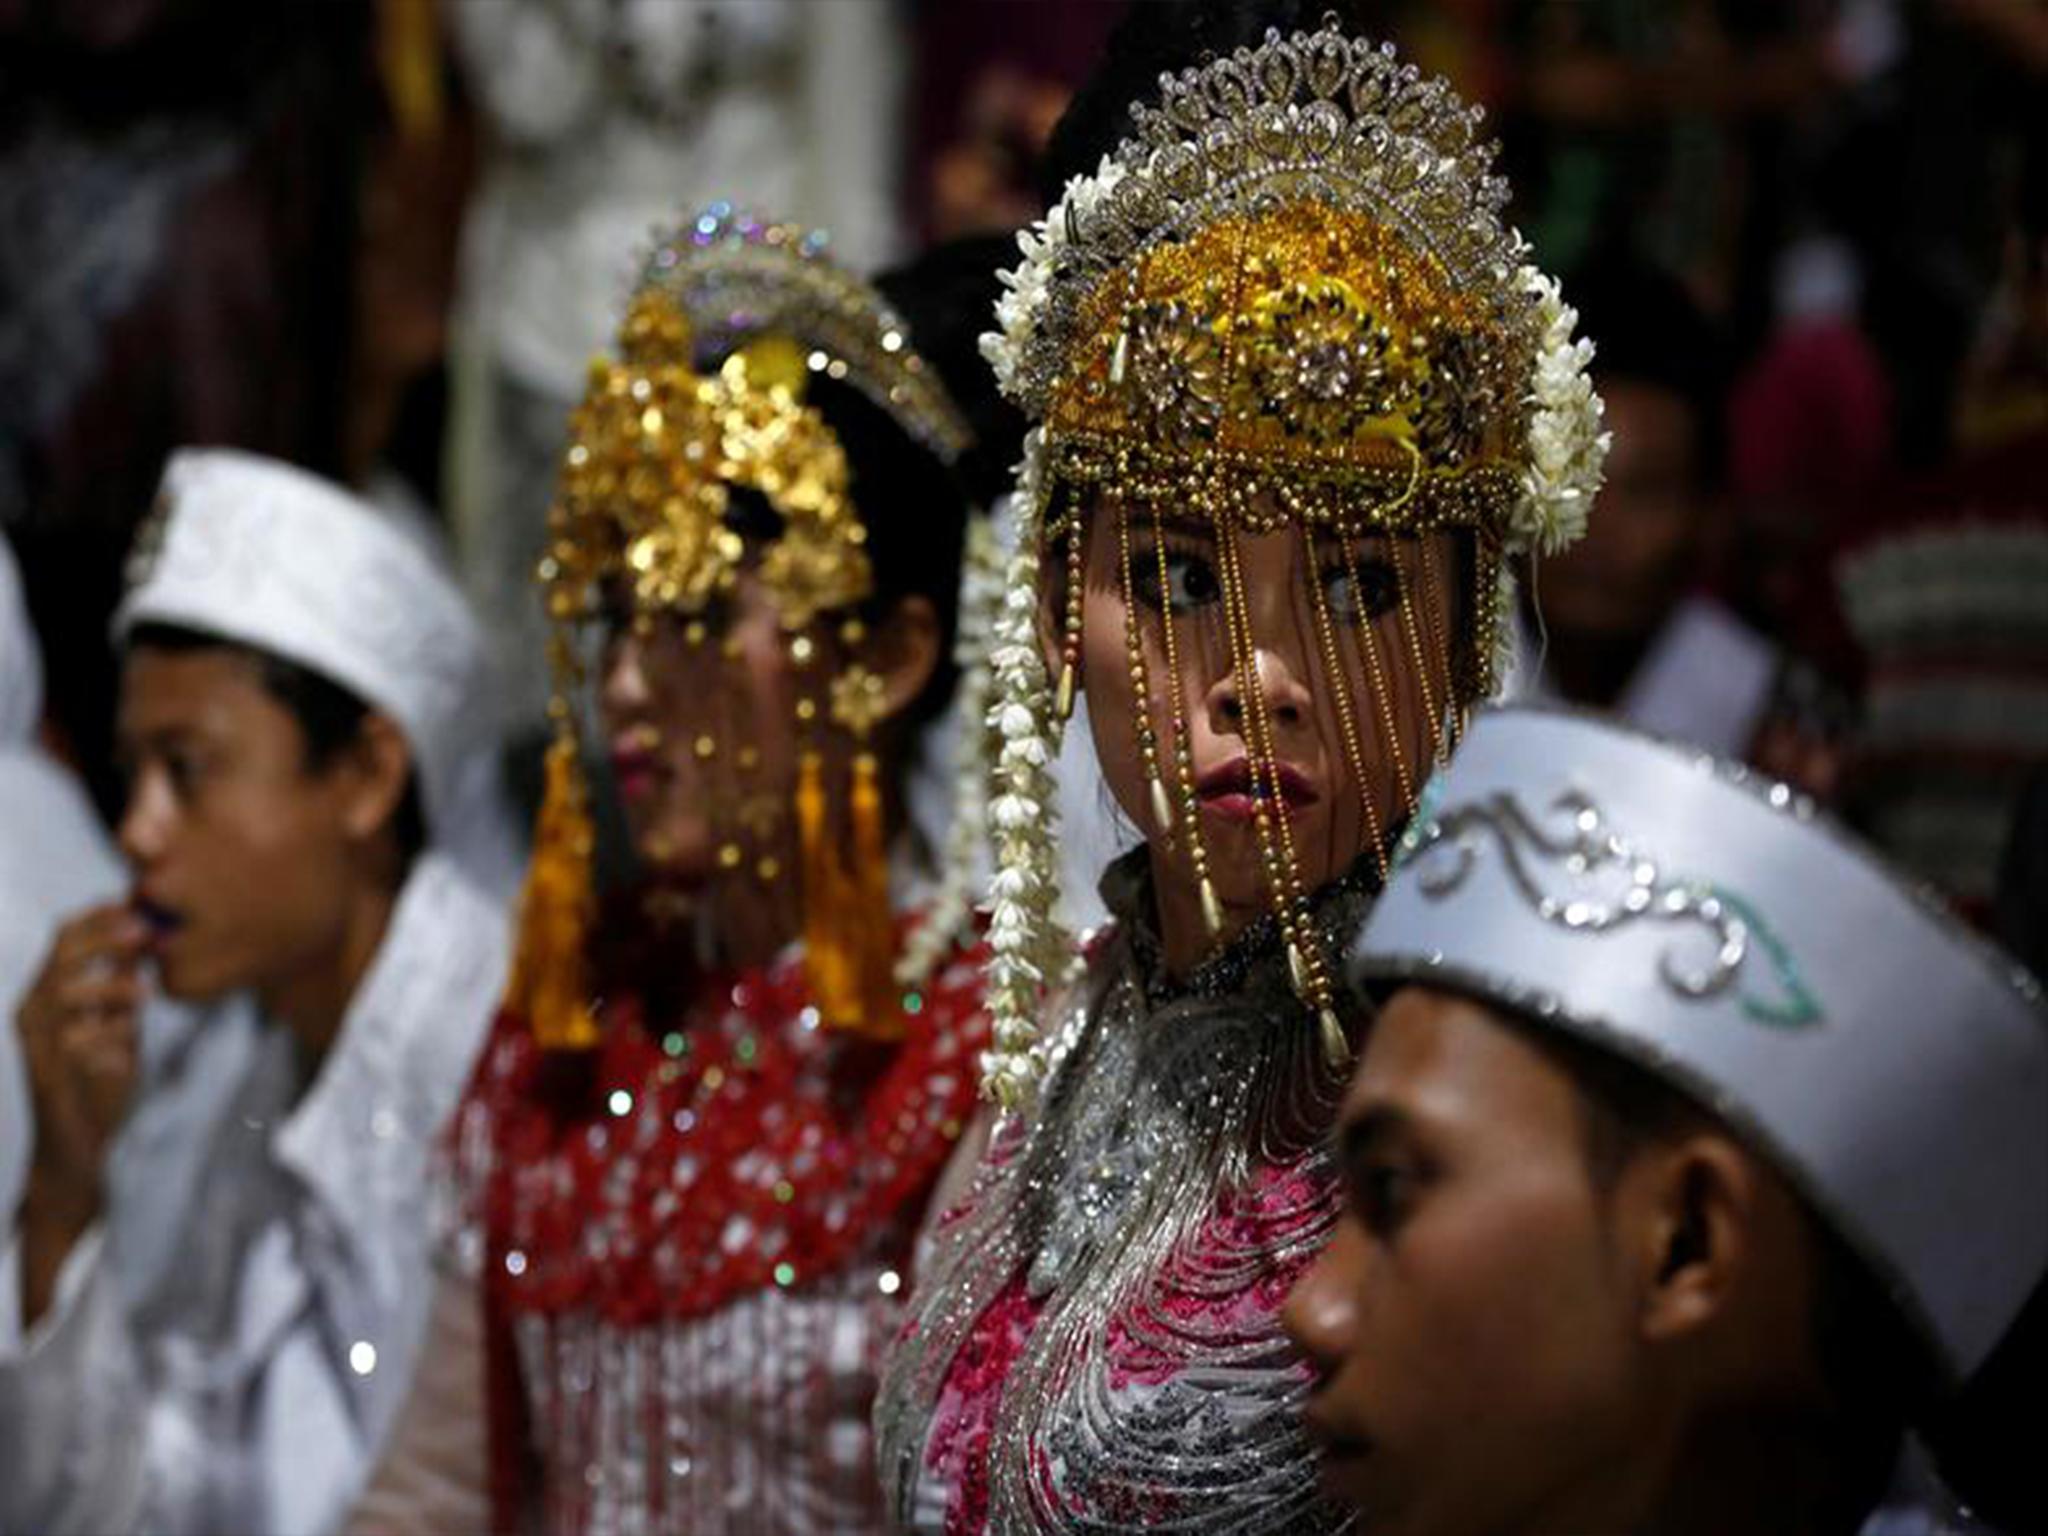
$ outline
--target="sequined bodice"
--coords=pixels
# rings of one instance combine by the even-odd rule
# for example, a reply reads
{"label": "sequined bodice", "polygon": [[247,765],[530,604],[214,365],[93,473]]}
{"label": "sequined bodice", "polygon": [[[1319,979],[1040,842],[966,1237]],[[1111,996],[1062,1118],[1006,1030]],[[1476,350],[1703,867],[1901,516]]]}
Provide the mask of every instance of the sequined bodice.
{"label": "sequined bodice", "polygon": [[[1318,1533],[1345,1530],[1348,1521],[1319,1498],[1313,1449],[1299,1423],[1310,1374],[1277,1323],[1285,1293],[1331,1232],[1338,1204],[1325,1142],[1340,1084],[1321,1059],[1313,1023],[1294,1000],[1274,956],[1255,961],[1222,986],[1168,999],[1148,994],[1143,944],[1121,934],[1102,947],[1056,1029],[1052,1069],[1035,1117],[1001,1124],[967,1201],[938,1228],[904,1329],[885,1364],[877,1422],[884,1486],[899,1526],[945,1532],[1109,1532],[1167,1527],[1187,1532]],[[1357,914],[1364,897],[1343,894],[1324,908],[1332,922]]]}
{"label": "sequined bodice", "polygon": [[456,1124],[456,1160],[492,1315],[493,1454],[513,1471],[493,1491],[501,1521],[518,1524],[536,1501],[549,1533],[831,1536],[883,1529],[869,1428],[878,1355],[900,1320],[909,1248],[930,1187],[974,1110],[974,1055],[986,1041],[977,953],[951,954],[924,988],[903,996],[905,1039],[887,1046],[823,1030],[797,954],[737,977],[709,978],[664,1028],[625,990],[609,1006],[604,1044],[581,1057],[540,1052],[521,1019],[503,1017]]}
{"label": "sequined bodice", "polygon": [[645,1536],[664,1531],[700,1536],[849,1536],[886,1529],[875,1481],[869,1424],[879,1350],[900,1318],[895,1271],[867,1262],[800,1292],[771,1289],[740,1297],[708,1316],[621,1327],[586,1311],[558,1317],[527,1313],[512,1322],[534,1451],[540,1459],[543,1530],[592,1536]]}

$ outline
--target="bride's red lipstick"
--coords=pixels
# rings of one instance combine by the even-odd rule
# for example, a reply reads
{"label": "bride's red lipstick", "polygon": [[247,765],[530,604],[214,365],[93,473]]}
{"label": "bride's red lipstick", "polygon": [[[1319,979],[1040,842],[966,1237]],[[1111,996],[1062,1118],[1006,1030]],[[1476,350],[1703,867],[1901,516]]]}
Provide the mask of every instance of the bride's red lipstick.
{"label": "bride's red lipstick", "polygon": [[[1196,782],[1196,792],[1202,808],[1228,821],[1249,821],[1256,817],[1259,800],[1265,791],[1248,758],[1241,756],[1203,773]],[[1276,763],[1273,777],[1279,801],[1289,814],[1295,814],[1320,799],[1305,773],[1291,763]]]}
{"label": "bride's red lipstick", "polygon": [[655,786],[661,771],[657,735],[649,729],[634,726],[621,733],[611,746],[610,757],[614,779],[621,797],[630,801],[641,798]]}

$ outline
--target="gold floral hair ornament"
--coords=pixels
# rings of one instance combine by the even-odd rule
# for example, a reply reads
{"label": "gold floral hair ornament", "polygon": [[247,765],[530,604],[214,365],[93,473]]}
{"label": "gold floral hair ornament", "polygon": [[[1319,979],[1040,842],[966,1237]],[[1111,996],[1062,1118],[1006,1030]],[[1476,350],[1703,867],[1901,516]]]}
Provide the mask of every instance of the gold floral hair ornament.
{"label": "gold floral hair ornament", "polygon": [[[1010,1104],[1028,1095],[1039,1071],[1033,1021],[1040,987],[1063,971],[1071,948],[1054,923],[1050,757],[1073,693],[1079,660],[1078,576],[1086,521],[1110,509],[1121,548],[1127,613],[1134,584],[1132,532],[1158,534],[1162,507],[1214,529],[1224,587],[1236,583],[1235,539],[1292,527],[1306,542],[1375,539],[1415,551],[1417,570],[1402,572],[1397,661],[1414,666],[1446,740],[1468,706],[1499,686],[1508,649],[1515,559],[1564,547],[1582,532],[1607,448],[1574,314],[1501,217],[1509,195],[1477,133],[1480,114],[1386,47],[1348,36],[1335,20],[1161,79],[1159,99],[1132,107],[1137,131],[1028,232],[983,348],[1004,388],[1036,421],[1019,487],[1020,540],[992,653],[1001,744],[989,804],[997,845],[990,990],[997,1046],[986,1066],[990,1091]],[[1207,912],[1214,912],[1177,701],[1164,714],[1135,628],[1128,644],[1156,833],[1185,848]],[[1307,940],[1306,905],[1284,816],[1260,814],[1259,833],[1288,964],[1335,1064],[1344,1052],[1325,961]],[[1064,554],[1069,601],[1059,678],[1049,675],[1035,636],[1044,558]],[[1252,688],[1245,739],[1266,800],[1277,794],[1270,723],[1261,725]],[[1235,665],[1249,659],[1248,610],[1234,591],[1225,626]],[[1425,536],[1452,535],[1461,554],[1455,574],[1432,571]],[[1338,699],[1343,736],[1355,770],[1369,720]],[[1399,799],[1412,809],[1428,764],[1399,761]],[[1318,595],[1317,626],[1331,665],[1343,659]],[[1366,807],[1379,859],[1392,830]],[[1367,635],[1382,725],[1392,726]]]}
{"label": "gold floral hair ornament", "polygon": [[801,398],[807,375],[793,341],[767,335],[732,353],[710,377],[694,371],[692,328],[673,296],[657,285],[635,295],[622,328],[619,358],[594,362],[585,398],[574,411],[552,523],[551,549],[541,571],[555,616],[568,621],[596,612],[600,585],[615,577],[628,583],[636,612],[700,613],[736,579],[745,543],[727,521],[733,490],[756,491],[782,521],[761,555],[760,576],[786,629],[799,630],[821,612],[859,602],[873,587],[863,528],[850,497],[846,460],[832,429]]}

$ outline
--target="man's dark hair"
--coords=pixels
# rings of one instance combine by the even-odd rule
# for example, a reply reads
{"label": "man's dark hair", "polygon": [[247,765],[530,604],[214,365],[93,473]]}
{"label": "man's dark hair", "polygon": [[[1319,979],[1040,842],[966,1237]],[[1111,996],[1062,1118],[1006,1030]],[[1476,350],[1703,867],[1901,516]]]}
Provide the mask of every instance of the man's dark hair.
{"label": "man's dark hair", "polygon": [[[262,688],[297,721],[304,740],[306,769],[321,772],[358,741],[371,708],[345,688],[317,672],[255,646],[173,624],[151,622],[137,625],[127,637],[127,647],[181,654],[203,651],[220,651],[244,657],[254,666]],[[391,825],[403,867],[408,867],[427,844],[426,823],[415,764]]]}
{"label": "man's dark hair", "polygon": [[1596,349],[1592,369],[1596,384],[1633,383],[1673,395],[1683,403],[1694,425],[1693,481],[1702,488],[1717,489],[1725,479],[1727,452],[1727,400],[1733,369],[1726,336],[1673,271],[1626,245],[1595,249],[1565,280],[1565,294],[1580,314],[1579,335],[1593,338]]}

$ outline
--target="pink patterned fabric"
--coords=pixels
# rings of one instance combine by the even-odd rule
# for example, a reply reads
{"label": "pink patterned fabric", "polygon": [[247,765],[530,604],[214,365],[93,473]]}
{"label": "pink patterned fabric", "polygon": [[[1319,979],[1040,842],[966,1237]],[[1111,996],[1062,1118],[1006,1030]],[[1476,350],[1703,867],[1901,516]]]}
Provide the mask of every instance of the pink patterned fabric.
{"label": "pink patterned fabric", "polygon": [[[1043,1307],[1019,1276],[983,1312],[954,1360],[936,1404],[924,1461],[928,1507],[943,1498],[945,1536],[982,1536],[989,1531],[988,1459],[991,1435],[1011,1370],[1029,1344]],[[1236,1252],[1273,1242],[1275,1222],[1316,1203],[1327,1191],[1301,1164],[1258,1167],[1248,1190],[1222,1203],[1198,1234],[1161,1272],[1153,1312],[1196,1331],[1254,1333],[1275,1327],[1279,1308],[1311,1258],[1276,1259],[1252,1288],[1222,1297],[1207,1296],[1200,1281],[1206,1255],[1221,1248]],[[1118,1316],[1108,1324],[1106,1363],[1111,1390],[1120,1395],[1165,1387],[1187,1363],[1158,1350]],[[1033,1448],[1038,1477],[1050,1487],[1058,1479],[1044,1448]],[[967,1207],[948,1212],[941,1225],[959,1220]],[[1304,1384],[1313,1375],[1305,1360],[1297,1367]]]}

